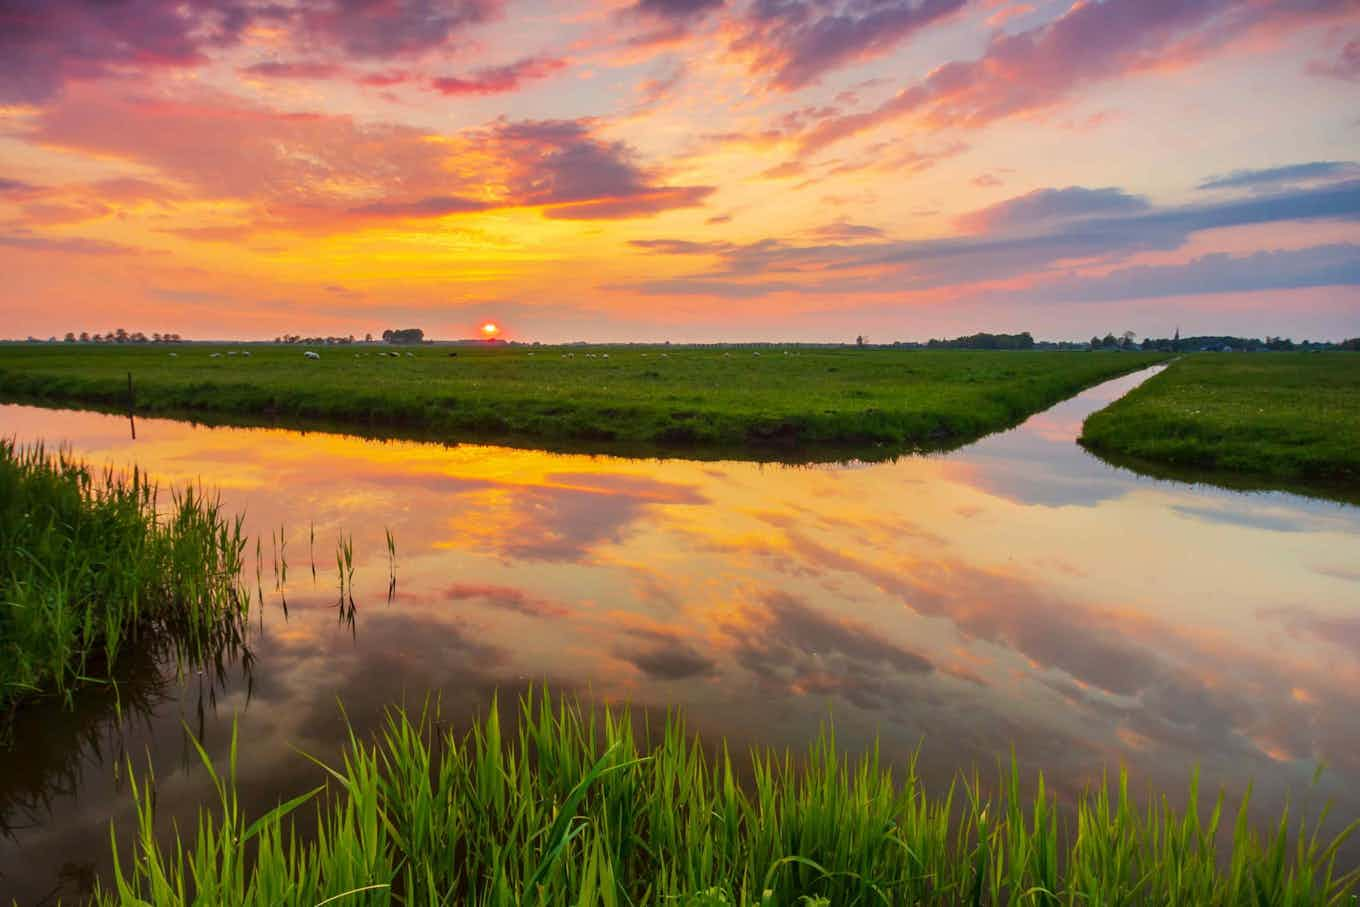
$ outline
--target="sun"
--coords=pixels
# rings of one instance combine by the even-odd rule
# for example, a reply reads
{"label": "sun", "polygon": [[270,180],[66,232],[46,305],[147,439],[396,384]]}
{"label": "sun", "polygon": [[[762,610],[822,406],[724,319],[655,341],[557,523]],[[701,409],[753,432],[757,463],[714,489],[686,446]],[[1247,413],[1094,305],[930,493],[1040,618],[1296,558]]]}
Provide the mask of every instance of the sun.
{"label": "sun", "polygon": [[489,338],[493,337],[500,332],[499,326],[494,322],[488,322],[482,324],[481,329],[483,335]]}

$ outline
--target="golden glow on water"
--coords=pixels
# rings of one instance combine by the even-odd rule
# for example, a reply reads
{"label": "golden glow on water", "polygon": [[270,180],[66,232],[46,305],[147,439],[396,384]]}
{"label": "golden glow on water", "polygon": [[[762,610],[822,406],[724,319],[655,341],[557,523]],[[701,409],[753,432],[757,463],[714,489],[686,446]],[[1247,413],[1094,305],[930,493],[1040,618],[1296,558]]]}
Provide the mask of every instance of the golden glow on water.
{"label": "golden glow on water", "polygon": [[[1217,784],[1254,778],[1263,804],[1305,784],[1318,761],[1330,766],[1315,795],[1339,795],[1360,809],[1360,630],[1355,613],[1360,587],[1354,564],[1360,509],[1281,495],[1243,495],[1139,478],[1103,465],[1071,442],[1083,412],[1101,404],[1098,391],[962,451],[883,464],[795,468],[744,463],[632,460],[477,446],[446,447],[274,430],[204,429],[167,421],[139,420],[136,442],[127,439],[125,419],[5,406],[5,433],[69,445],[95,463],[138,464],[168,485],[203,480],[264,539],[265,603],[254,676],[268,691],[268,708],[249,703],[239,685],[222,691],[217,710],[243,709],[254,751],[283,760],[289,744],[329,746],[336,695],[360,715],[436,690],[511,689],[534,678],[649,707],[683,706],[697,729],[746,742],[799,745],[832,713],[841,742],[854,747],[879,734],[890,758],[903,757],[924,740],[923,767],[945,778],[962,764],[989,766],[1012,747],[1068,790],[1122,761],[1141,779],[1178,790],[1193,763]],[[358,617],[354,632],[335,621],[334,543],[343,532],[354,536]],[[271,590],[270,533],[282,526],[288,540],[287,620]],[[397,543],[397,595],[387,603],[386,529]],[[308,566],[308,523],[315,526],[316,585]]]}

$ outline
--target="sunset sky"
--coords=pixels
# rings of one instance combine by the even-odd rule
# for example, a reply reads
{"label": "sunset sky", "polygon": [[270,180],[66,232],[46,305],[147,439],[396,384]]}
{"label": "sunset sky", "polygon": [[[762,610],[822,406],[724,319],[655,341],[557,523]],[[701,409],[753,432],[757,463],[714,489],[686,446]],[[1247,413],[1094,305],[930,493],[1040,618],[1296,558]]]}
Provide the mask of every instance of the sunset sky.
{"label": "sunset sky", "polygon": [[1360,331],[1360,0],[576,0],[0,0],[0,337],[112,330],[175,331],[193,339],[363,333],[415,326],[438,338],[471,337],[493,319],[509,340],[920,340],[990,329],[1073,339],[1126,330],[1152,336],[1206,332],[1338,339]]}

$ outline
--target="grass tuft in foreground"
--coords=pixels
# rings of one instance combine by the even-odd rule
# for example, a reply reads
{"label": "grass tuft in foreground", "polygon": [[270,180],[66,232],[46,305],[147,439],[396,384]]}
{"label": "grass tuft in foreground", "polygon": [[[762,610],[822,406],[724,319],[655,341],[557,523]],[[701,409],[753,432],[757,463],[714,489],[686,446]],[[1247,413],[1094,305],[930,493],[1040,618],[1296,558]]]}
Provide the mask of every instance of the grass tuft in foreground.
{"label": "grass tuft in foreground", "polygon": [[1360,355],[1347,352],[1322,353],[1198,354],[1183,358],[1085,421],[1080,443],[1099,454],[1126,461],[1136,468],[1151,468],[1241,487],[1283,488],[1360,501]]}
{"label": "grass tuft in foreground", "polygon": [[51,453],[40,447],[18,449],[13,442],[0,440],[0,714],[9,711],[24,698],[49,692],[68,697],[81,681],[103,680],[121,652],[145,634],[166,635],[187,653],[210,651],[244,614],[248,601],[238,583],[244,545],[240,521],[226,519],[216,503],[189,489],[175,495],[167,512],[158,512],[156,489],[141,472],[97,474],[64,453]]}
{"label": "grass tuft in foreground", "polygon": [[[993,797],[974,778],[932,798],[911,769],[895,779],[873,751],[854,761],[841,754],[829,734],[816,741],[799,767],[788,755],[754,752],[745,786],[727,753],[711,758],[675,717],[656,733],[636,734],[627,712],[594,711],[546,696],[521,700],[517,728],[504,730],[494,709],[464,737],[440,729],[435,714],[393,711],[372,743],[353,735],[339,767],[318,766],[322,786],[255,818],[243,815],[237,801],[235,739],[225,773],[214,775],[219,801],[201,812],[192,834],[167,843],[155,834],[155,781],[133,782],[139,824],[128,854],[114,834],[116,874],[95,900],[102,905],[446,905],[461,904],[687,905],[864,904],[1264,905],[1349,904],[1356,875],[1337,871],[1336,851],[1347,835],[1323,842],[1315,828],[1284,813],[1275,827],[1260,833],[1247,822],[1245,801],[1235,821],[1225,818],[1222,796],[1207,814],[1200,813],[1194,782],[1184,812],[1160,800],[1139,807],[1131,801],[1125,778],[1082,796],[1071,820],[1062,820],[1041,778],[1034,797],[1023,797],[1013,764]],[[315,796],[316,834],[298,834],[292,816]]]}

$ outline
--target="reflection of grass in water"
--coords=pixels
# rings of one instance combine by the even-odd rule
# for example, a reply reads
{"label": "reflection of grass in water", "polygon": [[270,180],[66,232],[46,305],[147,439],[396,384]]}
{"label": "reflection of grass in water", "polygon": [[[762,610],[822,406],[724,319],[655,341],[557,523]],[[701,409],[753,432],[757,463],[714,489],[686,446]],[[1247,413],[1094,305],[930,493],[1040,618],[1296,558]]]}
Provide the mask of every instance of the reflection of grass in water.
{"label": "reflection of grass in water", "polygon": [[80,683],[101,680],[122,652],[148,634],[167,635],[188,651],[205,651],[216,644],[225,624],[242,620],[249,601],[239,582],[245,545],[239,520],[225,518],[218,503],[191,488],[175,493],[167,513],[158,513],[157,489],[142,472],[92,474],[88,467],[64,454],[50,454],[40,447],[20,450],[11,442],[0,442],[0,685],[0,709],[13,709],[22,699],[53,692],[68,699]]}
{"label": "reflection of grass in water", "polygon": [[0,836],[8,836],[25,827],[41,823],[55,799],[77,795],[83,770],[92,765],[120,765],[127,758],[122,749],[127,732],[137,723],[149,727],[156,710],[176,696],[171,686],[176,677],[196,676],[198,684],[198,736],[205,734],[207,712],[215,707],[217,692],[225,685],[230,674],[239,671],[246,681],[246,700],[250,698],[254,657],[239,634],[242,627],[227,623],[215,651],[188,660],[175,639],[163,634],[148,634],[126,652],[109,672],[108,683],[88,684],[73,693],[69,709],[29,708],[18,711],[10,729],[15,746],[0,747]]}
{"label": "reflection of grass in water", "polygon": [[1330,353],[1201,354],[1184,357],[1113,404],[1087,418],[1080,441],[1095,452],[1136,468],[1148,466],[1171,477],[1213,481],[1248,488],[1280,488],[1355,501],[1360,490],[1360,354]]}
{"label": "reflection of grass in water", "polygon": [[899,781],[880,765],[876,749],[854,761],[839,753],[830,734],[813,743],[802,769],[787,755],[752,754],[753,785],[740,786],[728,755],[712,759],[676,718],[638,737],[626,712],[597,712],[531,695],[521,702],[517,729],[505,735],[495,709],[463,738],[441,729],[437,714],[394,711],[373,743],[352,737],[341,764],[318,773],[330,793],[317,802],[319,832],[309,841],[295,838],[289,813],[323,791],[320,787],[256,819],[242,814],[235,790],[235,744],[224,773],[213,773],[219,799],[201,812],[195,839],[164,843],[154,838],[154,781],[148,777],[136,786],[138,821],[130,863],[127,852],[99,903],[205,903],[315,905],[333,897],[346,904],[676,904],[703,905],[848,904],[1346,904],[1356,876],[1335,871],[1334,854],[1345,836],[1322,842],[1313,826],[1285,816],[1263,833],[1247,823],[1245,801],[1234,823],[1224,819],[1222,796],[1207,815],[1201,813],[1194,784],[1184,812],[1159,799],[1141,808],[1130,801],[1125,778],[1082,795],[1066,828],[1041,780],[1033,798],[1024,798],[1014,764],[993,796],[975,778],[961,780],[942,796],[927,796],[911,766]]}
{"label": "reflection of grass in water", "polygon": [[395,540],[390,528],[385,528],[389,570],[389,584],[387,598],[389,605],[394,598],[396,593],[397,580],[396,569],[397,569]]}

